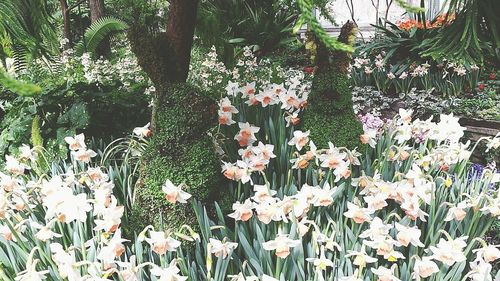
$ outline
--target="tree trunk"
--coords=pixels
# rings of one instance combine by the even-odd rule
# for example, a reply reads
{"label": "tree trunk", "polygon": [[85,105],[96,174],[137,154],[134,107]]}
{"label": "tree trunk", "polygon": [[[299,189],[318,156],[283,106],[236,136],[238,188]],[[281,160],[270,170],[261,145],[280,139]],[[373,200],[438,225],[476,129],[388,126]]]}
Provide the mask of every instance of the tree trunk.
{"label": "tree trunk", "polygon": [[[97,21],[105,16],[105,11],[104,0],[90,0],[89,3],[90,13],[91,23],[93,23]],[[107,57],[111,54],[110,42],[110,38],[105,38],[100,44],[96,50],[98,57],[102,56]]]}
{"label": "tree trunk", "polygon": [[196,20],[198,0],[171,0],[168,15],[167,29],[166,32],[167,39],[172,49],[176,62],[176,66],[171,81],[176,82],[185,82],[188,76],[190,59]]}
{"label": "tree trunk", "polygon": [[69,49],[72,45],[71,27],[70,18],[70,10],[68,4],[66,0],[60,0],[61,11],[63,18],[64,24],[63,33],[63,37],[68,40],[68,43],[64,44],[63,48],[64,50]]}
{"label": "tree trunk", "polygon": [[[142,174],[144,185],[136,189],[136,201],[131,221],[137,222],[139,231],[148,225],[160,226],[160,217],[163,217],[165,225],[174,228],[185,224],[194,225],[196,216],[188,205],[170,204],[165,200],[162,190],[162,186],[168,178],[175,184],[185,183],[187,192],[204,204],[210,205],[222,198],[224,178],[220,172],[220,161],[214,150],[208,131],[217,125],[217,103],[204,91],[185,83],[188,76],[196,20],[198,0],[170,0],[165,32],[151,33],[146,26],[139,21],[130,27],[127,34],[130,41],[132,50],[136,55],[139,64],[155,85],[156,90],[154,97],[151,125],[153,133],[148,146],[143,155],[145,165]],[[222,205],[224,211],[226,206]]]}

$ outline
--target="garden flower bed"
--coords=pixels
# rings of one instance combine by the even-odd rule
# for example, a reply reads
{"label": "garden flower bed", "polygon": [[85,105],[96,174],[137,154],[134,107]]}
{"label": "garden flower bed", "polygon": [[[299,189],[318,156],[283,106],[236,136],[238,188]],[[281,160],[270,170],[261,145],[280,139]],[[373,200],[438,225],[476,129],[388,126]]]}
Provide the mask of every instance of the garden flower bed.
{"label": "garden flower bed", "polygon": [[354,2],[345,1],[351,19],[343,24],[336,39],[321,24],[327,21],[336,26],[337,18],[328,0],[167,0],[90,0],[86,1],[2,0],[0,7],[0,255],[0,281],[373,281],[500,281],[500,144],[498,27],[494,0],[450,0],[437,15],[438,1],[422,1],[418,7],[405,0],[393,1],[406,14],[396,23],[388,22],[391,1],[365,1],[375,9],[374,38],[359,38]]}
{"label": "garden flower bed", "polygon": [[[4,279],[30,280],[48,277],[53,279],[84,280],[115,276],[127,280],[224,280],[230,275],[235,280],[252,280],[253,276],[263,276],[264,280],[364,280],[368,279],[407,280],[424,277],[433,280],[457,280],[467,276],[481,281],[491,270],[491,262],[500,257],[500,250],[481,239],[499,214],[496,187],[500,175],[487,168],[480,173],[472,172],[468,160],[473,149],[459,142],[465,131],[454,116],[442,115],[439,122],[412,120],[410,111],[403,110],[390,122],[365,122],[365,134],[360,137],[367,146],[358,151],[333,146],[317,148],[306,132],[298,129],[300,117],[293,118],[293,112],[302,112],[307,96],[307,88],[301,88],[294,78],[282,83],[231,83],[219,104],[219,128],[213,135],[224,160],[222,173],[233,182],[225,187],[233,198],[232,212],[226,217],[216,205],[216,218],[210,218],[205,208],[187,193],[183,184],[166,180],[163,190],[166,200],[172,204],[192,203],[199,225],[183,226],[179,229],[159,229],[148,226],[136,236],[124,238],[128,221],[124,213],[130,203],[123,195],[126,190],[116,193],[113,188],[120,179],[113,177],[115,168],[93,161],[99,154],[88,148],[83,135],[65,138],[71,152],[67,161],[60,163],[44,163],[43,151],[23,146],[19,155],[9,156],[2,177],[2,206],[1,273]],[[134,130],[138,137],[126,142],[125,152],[142,151],[136,144],[147,140],[148,126]],[[489,149],[499,146],[500,138],[483,138]]]}

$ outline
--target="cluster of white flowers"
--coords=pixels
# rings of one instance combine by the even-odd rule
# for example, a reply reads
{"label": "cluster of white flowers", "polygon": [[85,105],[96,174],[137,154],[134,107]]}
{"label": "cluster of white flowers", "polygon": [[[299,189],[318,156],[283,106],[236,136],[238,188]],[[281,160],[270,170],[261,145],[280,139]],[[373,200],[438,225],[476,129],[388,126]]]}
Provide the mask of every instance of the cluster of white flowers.
{"label": "cluster of white flowers", "polygon": [[[242,148],[238,154],[243,158],[234,164],[226,163],[223,169],[226,178],[253,186],[253,195],[241,201],[235,202],[232,207],[233,211],[229,216],[237,221],[249,223],[256,221],[263,224],[297,224],[296,232],[284,233],[278,232],[273,239],[261,243],[264,250],[273,251],[278,258],[284,259],[292,255],[292,249],[309,242],[305,236],[311,229],[317,256],[306,260],[314,264],[320,278],[336,264],[327,257],[328,252],[343,251],[333,237],[326,237],[324,225],[316,225],[311,214],[319,214],[315,209],[327,208],[333,204],[340,186],[348,180],[360,195],[347,202],[343,215],[364,230],[359,234],[360,250],[346,249],[348,258],[353,258],[353,264],[358,267],[351,276],[342,277],[338,280],[363,280],[363,270],[371,264],[378,263],[378,267],[373,267],[369,270],[381,280],[400,280],[397,266],[385,267],[379,263],[393,263],[410,258],[406,255],[408,251],[423,254],[412,257],[416,261],[412,265],[411,276],[416,279],[427,278],[438,272],[441,265],[452,266],[467,260],[465,251],[467,236],[452,237],[443,230],[435,230],[447,236],[431,244],[422,240],[422,231],[418,226],[426,223],[429,218],[428,210],[433,203],[437,188],[450,188],[454,182],[448,174],[439,184],[429,172],[436,166],[445,173],[452,166],[467,160],[470,156],[467,144],[459,143],[465,129],[453,115],[441,115],[439,121],[412,119],[412,111],[401,109],[397,118],[387,123],[374,115],[364,122],[365,134],[360,137],[363,142],[375,147],[380,137],[390,136],[393,144],[386,152],[387,161],[402,163],[412,157],[412,164],[406,172],[399,174],[392,180],[384,180],[382,175],[376,170],[368,177],[363,170],[360,177],[351,179],[352,167],[361,165],[358,152],[336,147],[330,142],[328,149],[318,149],[309,138],[309,131],[294,130],[288,145],[294,147],[297,158],[291,160],[294,169],[303,170],[316,167],[318,175],[332,174],[333,178],[318,185],[303,184],[296,192],[279,195],[266,180],[264,184],[253,184],[252,171],[264,172],[270,159],[274,159],[273,145],[259,142],[259,128],[248,123],[239,123],[239,131],[234,138]],[[455,202],[445,202],[441,207],[446,208],[445,222],[459,222],[464,220],[472,210],[480,210],[484,216],[500,216],[499,201],[492,197],[485,200],[485,193],[477,194],[472,193]],[[270,93],[259,99],[254,84],[248,84],[241,88],[234,84],[227,87],[229,97],[241,93],[247,106],[280,104],[283,109],[300,108],[300,103],[290,103],[288,107],[286,100],[295,98],[289,96],[273,100],[272,93],[287,93],[282,88],[275,85],[268,88]],[[500,258],[500,251],[497,247],[485,244],[476,251],[476,259],[470,263],[472,270],[466,275],[472,278],[491,278],[491,262]],[[232,105],[229,98],[225,97],[220,103],[219,118],[223,117],[223,125],[234,124],[233,116],[245,111]],[[432,148],[421,151],[414,147],[428,143],[433,143]],[[385,212],[395,215],[383,219],[376,215]],[[239,275],[239,280],[255,280]],[[498,174],[491,181],[498,181]],[[495,145],[495,139],[489,143]],[[309,148],[302,154],[304,148]]]}
{"label": "cluster of white flowers", "polygon": [[[146,266],[150,267],[151,274],[161,280],[186,280],[187,278],[180,275],[174,259],[166,268],[150,263],[136,264],[135,256],[125,257],[127,239],[122,238],[121,225],[125,207],[118,205],[118,200],[113,194],[114,185],[109,176],[99,167],[87,166],[91,158],[97,156],[95,152],[86,147],[84,134],[65,138],[76,162],[65,173],[31,179],[26,176],[32,165],[37,165],[37,151],[24,144],[18,156],[6,156],[5,174],[0,172],[0,235],[9,243],[21,243],[30,239],[36,239],[48,245],[48,249],[34,248],[31,253],[26,265],[26,270],[17,273],[15,280],[20,281],[44,280],[51,271],[47,270],[37,271],[37,264],[41,260],[33,258],[37,251],[41,253],[48,251],[59,277],[65,280],[83,281],[88,280],[109,280],[105,276],[116,274],[124,280],[141,280],[139,269]],[[144,241],[148,243],[152,252],[160,256],[173,251],[180,246],[180,242],[167,233],[147,227],[138,237],[137,243]],[[168,202],[185,202],[190,196],[168,180],[164,188]],[[88,241],[78,241],[87,237],[83,231],[91,231],[93,234]],[[63,229],[74,229],[75,234],[67,232]],[[66,240],[69,233],[73,241]],[[34,209],[43,211],[34,214]],[[38,245],[40,242],[30,241]]]}
{"label": "cluster of white flowers", "polygon": [[216,91],[223,90],[229,81],[240,81],[240,83],[250,83],[254,81],[262,81],[262,84],[271,84],[270,80],[274,77],[283,80],[287,77],[290,81],[295,76],[297,80],[304,73],[294,70],[285,70],[279,66],[273,65],[271,61],[267,59],[263,59],[259,61],[252,51],[250,47],[244,47],[242,52],[235,64],[234,68],[229,68],[219,59],[216,48],[213,46],[208,54],[205,56],[200,66],[191,64],[191,82],[203,88],[207,88]]}

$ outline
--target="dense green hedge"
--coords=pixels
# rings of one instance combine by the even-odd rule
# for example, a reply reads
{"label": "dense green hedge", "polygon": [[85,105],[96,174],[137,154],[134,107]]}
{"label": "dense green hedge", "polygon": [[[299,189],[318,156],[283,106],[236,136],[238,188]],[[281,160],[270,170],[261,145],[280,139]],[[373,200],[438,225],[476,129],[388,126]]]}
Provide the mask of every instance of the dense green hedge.
{"label": "dense green hedge", "polygon": [[186,84],[174,84],[161,91],[156,100],[158,104],[153,116],[154,124],[153,135],[145,154],[144,179],[143,186],[138,189],[136,195],[136,203],[132,211],[133,220],[137,224],[131,227],[136,231],[149,224],[159,227],[162,221],[166,223],[165,228],[171,228],[185,224],[192,225],[197,222],[190,204],[172,204],[166,201],[162,186],[168,178],[176,185],[183,183],[187,185],[186,191],[198,200],[210,205],[214,201],[220,199],[225,187],[222,176],[220,162],[207,131],[216,125],[216,101],[198,89]]}
{"label": "dense green hedge", "polygon": [[315,74],[310,95],[308,101],[308,107],[305,111],[303,119],[303,125],[305,130],[310,130],[310,136],[318,147],[327,147],[329,140],[339,147],[347,147],[351,149],[362,146],[358,138],[363,132],[362,125],[354,114],[352,107],[352,96],[347,75],[339,72],[334,69],[330,69],[327,71],[322,71]]}

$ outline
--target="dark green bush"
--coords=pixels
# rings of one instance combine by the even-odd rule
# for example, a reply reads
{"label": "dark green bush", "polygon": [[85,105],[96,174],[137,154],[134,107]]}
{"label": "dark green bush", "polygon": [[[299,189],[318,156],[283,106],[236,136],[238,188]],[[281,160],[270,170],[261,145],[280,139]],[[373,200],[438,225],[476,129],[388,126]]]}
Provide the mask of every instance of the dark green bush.
{"label": "dark green bush", "polygon": [[358,138],[363,132],[362,125],[354,114],[352,107],[352,94],[349,85],[349,80],[346,75],[332,69],[317,73],[314,78],[310,95],[308,101],[309,107],[304,111],[303,122],[303,126],[305,130],[310,130],[310,137],[318,147],[327,147],[329,141],[339,147],[347,147],[351,149],[362,146]]}
{"label": "dark green bush", "polygon": [[216,154],[211,140],[207,133],[216,123],[216,102],[200,90],[186,84],[175,84],[163,90],[156,101],[160,105],[154,114],[154,132],[144,156],[145,164],[143,168],[144,181],[142,186],[137,190],[136,201],[132,214],[135,225],[131,226],[131,231],[137,231],[149,224],[159,227],[163,221],[167,225],[163,228],[173,228],[185,224],[192,225],[197,221],[189,204],[172,204],[167,201],[161,187],[167,179],[178,185],[183,183],[187,185],[186,191],[198,200],[208,204],[219,199],[224,191],[223,178],[221,172],[220,161]]}
{"label": "dark green bush", "polygon": [[81,83],[72,85],[69,89],[65,84],[54,84],[50,87],[46,86],[41,94],[33,97],[22,97],[5,91],[0,94],[0,100],[7,104],[3,116],[0,120],[0,159],[3,154],[12,152],[11,148],[19,147],[22,143],[31,144],[33,119],[38,118],[39,135],[35,137],[39,143],[43,140],[45,144],[45,148],[56,151],[62,148],[60,145],[66,136],[83,132],[88,137],[102,138],[108,140],[128,134],[136,127],[146,124],[150,118],[150,113],[148,107],[148,97],[144,94],[142,89],[132,90],[122,90],[114,88],[99,88],[95,86]]}

